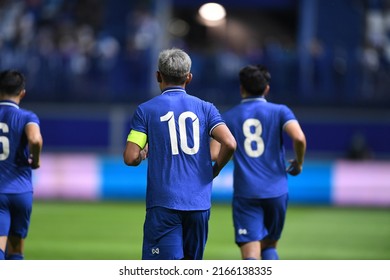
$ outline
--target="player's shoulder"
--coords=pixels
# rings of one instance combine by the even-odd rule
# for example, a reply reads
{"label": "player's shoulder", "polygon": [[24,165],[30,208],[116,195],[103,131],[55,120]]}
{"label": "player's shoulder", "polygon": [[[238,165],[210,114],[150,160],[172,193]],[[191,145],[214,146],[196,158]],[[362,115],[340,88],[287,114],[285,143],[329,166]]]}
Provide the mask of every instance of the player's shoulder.
{"label": "player's shoulder", "polygon": [[192,101],[197,102],[208,104],[212,104],[212,103],[193,94],[188,92],[185,92],[187,93],[183,96],[186,98],[190,100],[194,100]]}
{"label": "player's shoulder", "polygon": [[156,96],[139,104],[137,107],[139,109],[144,110],[149,108],[154,109],[154,108],[159,106],[158,104],[160,103],[159,99],[161,99],[161,95],[157,95],[159,96]]}
{"label": "player's shoulder", "polygon": [[10,112],[15,115],[24,116],[32,116],[37,117],[37,114],[33,111],[32,110],[21,107],[18,104],[10,103],[6,105],[8,106],[4,106],[4,108]]}
{"label": "player's shoulder", "polygon": [[270,104],[273,108],[272,109],[272,113],[270,112],[275,118],[275,119],[279,119],[283,122],[291,121],[296,119],[295,115],[291,108],[285,104],[272,103]]}
{"label": "player's shoulder", "polygon": [[271,101],[268,101],[263,103],[267,106],[274,107],[276,108],[287,107],[287,105],[282,103],[279,103]]}
{"label": "player's shoulder", "polygon": [[196,96],[188,93],[183,97],[186,98],[188,101],[187,105],[188,104],[193,107],[204,108],[202,109],[206,111],[213,110],[217,110],[216,106],[211,102]]}
{"label": "player's shoulder", "polygon": [[20,114],[25,116],[37,118],[37,119],[39,118],[37,114],[33,111],[29,109],[23,108],[19,108],[19,110],[17,110],[21,113]]}
{"label": "player's shoulder", "polygon": [[271,109],[279,111],[292,111],[290,107],[288,105],[280,103],[269,102],[268,101],[265,105]]}

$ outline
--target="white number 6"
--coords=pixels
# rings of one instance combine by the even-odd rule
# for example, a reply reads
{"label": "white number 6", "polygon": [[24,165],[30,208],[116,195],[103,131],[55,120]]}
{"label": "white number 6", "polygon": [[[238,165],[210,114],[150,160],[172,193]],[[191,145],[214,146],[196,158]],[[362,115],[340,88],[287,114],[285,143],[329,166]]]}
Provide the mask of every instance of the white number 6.
{"label": "white number 6", "polygon": [[[5,136],[0,136],[0,143],[2,144],[3,150],[1,154],[0,152],[0,161],[2,160],[6,160],[8,157],[10,152],[9,143],[9,139]],[[0,121],[0,131],[4,132],[2,133],[7,133],[9,132],[9,128],[7,124],[5,123],[1,123]]]}

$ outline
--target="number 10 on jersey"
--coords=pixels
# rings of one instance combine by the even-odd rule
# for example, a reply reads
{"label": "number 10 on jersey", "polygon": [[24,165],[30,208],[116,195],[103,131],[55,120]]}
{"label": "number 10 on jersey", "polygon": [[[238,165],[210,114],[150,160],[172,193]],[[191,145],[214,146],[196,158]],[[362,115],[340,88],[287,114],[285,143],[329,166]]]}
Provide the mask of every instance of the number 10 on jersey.
{"label": "number 10 on jersey", "polygon": [[[179,147],[178,142],[177,135],[180,137],[180,148],[185,154],[192,155],[196,154],[199,150],[200,139],[199,130],[199,120],[196,114],[192,112],[188,111],[184,112],[179,115],[178,120],[179,134],[178,135],[176,130],[175,120],[175,116],[173,111],[169,111],[168,113],[160,117],[160,122],[167,122],[168,124],[169,133],[171,145],[171,150],[173,155],[179,155]],[[188,143],[187,130],[187,126],[186,121],[188,118],[192,120],[193,140],[193,147],[189,147]]]}

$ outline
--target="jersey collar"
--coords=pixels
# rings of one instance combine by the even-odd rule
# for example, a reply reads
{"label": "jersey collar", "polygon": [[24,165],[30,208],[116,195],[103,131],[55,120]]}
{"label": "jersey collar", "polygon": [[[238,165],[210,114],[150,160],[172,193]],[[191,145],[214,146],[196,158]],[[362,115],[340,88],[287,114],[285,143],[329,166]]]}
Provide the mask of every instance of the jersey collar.
{"label": "jersey collar", "polygon": [[16,103],[10,100],[1,100],[0,103],[0,105],[11,106],[19,109],[19,105]]}
{"label": "jersey collar", "polygon": [[267,102],[267,100],[263,97],[251,97],[249,98],[245,98],[241,100],[241,103],[251,102],[254,101]]}
{"label": "jersey collar", "polygon": [[168,93],[171,92],[181,92],[186,93],[185,89],[182,87],[178,86],[174,87],[176,86],[172,87],[168,87],[164,89],[161,93],[162,94]]}

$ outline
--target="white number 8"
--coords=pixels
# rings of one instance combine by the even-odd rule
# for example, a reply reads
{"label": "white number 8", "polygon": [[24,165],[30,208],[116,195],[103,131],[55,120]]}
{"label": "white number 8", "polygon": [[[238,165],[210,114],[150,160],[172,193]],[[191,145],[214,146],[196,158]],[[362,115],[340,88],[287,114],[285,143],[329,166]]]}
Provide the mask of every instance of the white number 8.
{"label": "white number 8", "polygon": [[[264,151],[264,142],[262,138],[261,137],[262,131],[262,127],[261,122],[257,119],[247,119],[243,124],[242,129],[243,127],[243,133],[246,138],[245,137],[244,145],[245,151],[247,155],[254,158],[258,157],[262,155]],[[254,142],[256,143],[255,148],[253,148],[252,143]],[[254,130],[250,130],[253,126]]]}
{"label": "white number 8", "polygon": [[[2,144],[3,150],[1,154],[0,152],[0,161],[2,160],[6,160],[8,157],[10,152],[9,143],[9,139],[5,136],[0,136],[0,143]],[[9,128],[7,124],[5,123],[1,123],[0,121],[0,131],[4,132],[2,133],[7,133],[9,132]]]}

